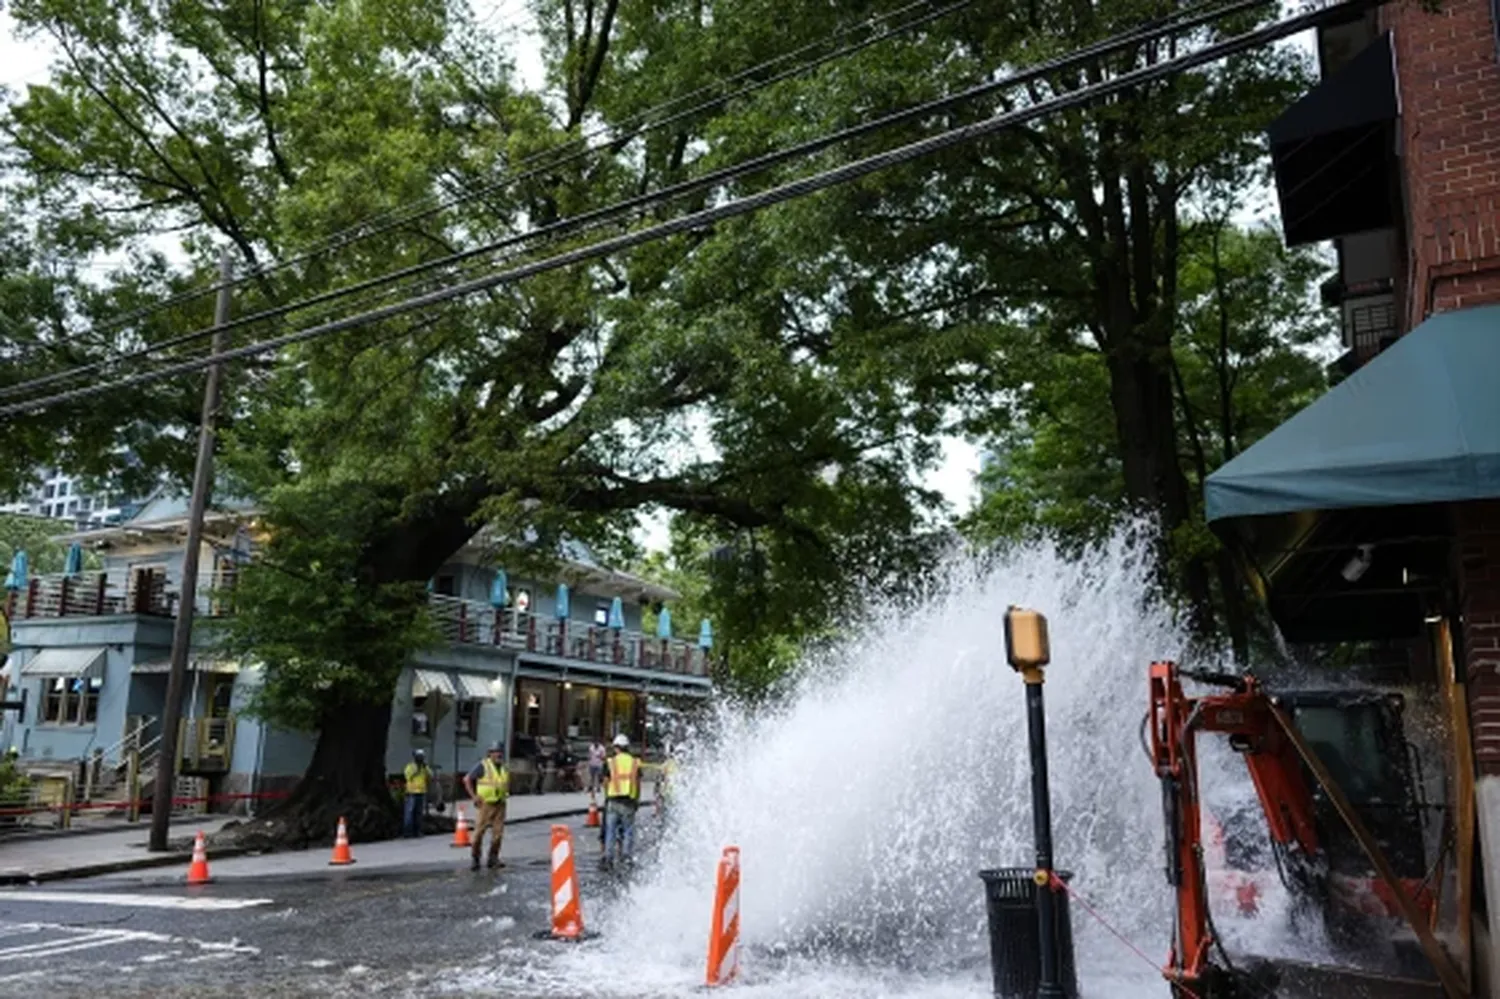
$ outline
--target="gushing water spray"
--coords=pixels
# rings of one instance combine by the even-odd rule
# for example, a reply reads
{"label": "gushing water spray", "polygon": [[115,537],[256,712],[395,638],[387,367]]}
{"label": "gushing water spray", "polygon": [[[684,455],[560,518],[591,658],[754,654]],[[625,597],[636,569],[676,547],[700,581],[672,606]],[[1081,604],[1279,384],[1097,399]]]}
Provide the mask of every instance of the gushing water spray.
{"label": "gushing water spray", "polygon": [[[1165,953],[1172,901],[1164,880],[1159,789],[1139,741],[1149,661],[1182,655],[1187,638],[1168,608],[1154,599],[1149,547],[1124,533],[1075,559],[1044,543],[1017,548],[990,566],[954,565],[941,592],[915,609],[876,608],[848,643],[804,667],[789,698],[768,712],[720,711],[713,739],[695,742],[676,780],[674,822],[634,888],[602,911],[597,945],[559,957],[551,973],[570,982],[570,994],[687,995],[701,982],[715,866],[726,843],[741,850],[740,934],[746,953],[741,991],[775,996],[986,995],[989,987],[981,867],[1028,865],[1032,856],[1024,703],[1004,658],[1003,612],[1012,603],[1039,609],[1051,619],[1053,644],[1047,695],[1056,850],[1076,874],[1073,887],[1156,957]],[[1166,992],[1158,974],[1075,910],[1079,972],[1083,995],[1124,999]]]}

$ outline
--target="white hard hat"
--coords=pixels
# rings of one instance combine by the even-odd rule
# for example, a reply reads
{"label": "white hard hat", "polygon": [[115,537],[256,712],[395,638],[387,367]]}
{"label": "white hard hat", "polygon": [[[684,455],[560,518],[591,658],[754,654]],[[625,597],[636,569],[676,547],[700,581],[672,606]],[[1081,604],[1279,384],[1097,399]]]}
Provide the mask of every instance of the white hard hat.
{"label": "white hard hat", "polygon": [[616,735],[613,741],[613,745],[618,748],[627,748],[629,745],[629,739],[625,734],[621,733]]}

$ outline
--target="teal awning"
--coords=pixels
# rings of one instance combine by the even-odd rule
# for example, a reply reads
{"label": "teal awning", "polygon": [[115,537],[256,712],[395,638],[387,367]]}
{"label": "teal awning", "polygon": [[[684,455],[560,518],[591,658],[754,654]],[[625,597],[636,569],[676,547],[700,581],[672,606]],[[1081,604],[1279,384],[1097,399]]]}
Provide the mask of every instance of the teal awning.
{"label": "teal awning", "polygon": [[1500,496],[1500,305],[1436,314],[1316,401],[1208,477],[1204,486],[1208,521],[1311,511],[1451,502]]}

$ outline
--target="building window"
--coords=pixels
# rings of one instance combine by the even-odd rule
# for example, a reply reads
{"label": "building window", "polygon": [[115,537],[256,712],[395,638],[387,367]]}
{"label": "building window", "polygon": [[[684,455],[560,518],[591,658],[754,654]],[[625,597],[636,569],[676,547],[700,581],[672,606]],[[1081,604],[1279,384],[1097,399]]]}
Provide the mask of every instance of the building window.
{"label": "building window", "polygon": [[608,624],[610,604],[604,602],[597,602],[594,617],[594,625],[605,628]]}
{"label": "building window", "polygon": [[82,703],[81,715],[83,724],[92,724],[97,721],[99,697],[103,679],[97,678],[75,680],[75,688]]}
{"label": "building window", "polygon": [[458,701],[456,713],[457,736],[462,739],[473,740],[477,738],[480,710],[482,702],[475,700]]}
{"label": "building window", "polygon": [[56,488],[54,484],[49,484],[44,487],[43,498],[51,500],[56,494]]}
{"label": "building window", "polygon": [[63,705],[66,698],[66,679],[59,677],[43,680],[43,704],[42,719],[43,723],[60,724],[63,719]]}
{"label": "building window", "polygon": [[78,512],[79,504],[77,500],[71,500],[68,504],[67,511],[69,515],[73,515]]}
{"label": "building window", "polygon": [[436,593],[441,595],[452,596],[456,596],[456,578],[452,575],[444,575],[436,577],[434,588]]}
{"label": "building window", "polygon": [[101,678],[66,677],[55,677],[42,680],[43,688],[41,722],[45,724],[62,725],[87,725],[96,723],[98,715],[98,705],[103,682]]}
{"label": "building window", "polygon": [[71,489],[71,483],[65,479],[58,485],[58,496],[62,497],[69,496]]}
{"label": "building window", "polygon": [[527,613],[530,611],[532,599],[529,589],[523,588],[519,588],[514,591],[513,603],[515,610],[519,613]]}
{"label": "building window", "polygon": [[413,697],[412,726],[412,736],[430,737],[430,722],[427,713],[427,695]]}

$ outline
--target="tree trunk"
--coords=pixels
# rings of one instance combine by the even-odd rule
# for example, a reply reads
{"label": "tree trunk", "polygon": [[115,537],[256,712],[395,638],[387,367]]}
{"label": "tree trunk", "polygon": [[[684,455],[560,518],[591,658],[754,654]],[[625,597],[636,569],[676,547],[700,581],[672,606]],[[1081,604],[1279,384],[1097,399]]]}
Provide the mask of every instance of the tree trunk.
{"label": "tree trunk", "polygon": [[389,839],[399,831],[399,812],[394,798],[386,784],[385,761],[391,715],[391,694],[378,703],[344,701],[339,707],[325,711],[312,760],[291,796],[246,829],[246,835],[263,836],[275,845],[297,847],[333,842],[339,818],[345,818],[351,842]]}
{"label": "tree trunk", "polygon": [[[1113,411],[1115,416],[1127,496],[1140,507],[1153,511],[1162,533],[1160,565],[1165,581],[1173,532],[1189,521],[1191,514],[1187,483],[1178,463],[1178,442],[1171,362],[1159,363],[1135,330],[1111,338],[1120,345],[1107,353]],[[1191,557],[1182,562],[1180,591],[1187,600],[1193,632],[1200,637],[1210,636],[1214,629],[1210,576],[1203,558]],[[1159,348],[1165,356],[1169,347]]]}
{"label": "tree trunk", "polygon": [[1243,589],[1233,557],[1227,548],[1221,548],[1215,560],[1220,589],[1222,594],[1224,616],[1235,660],[1238,664],[1247,665],[1249,661],[1249,633]]}

